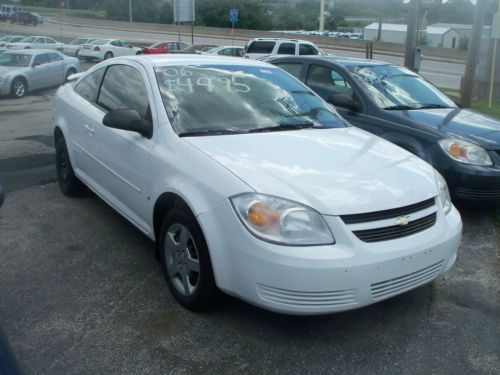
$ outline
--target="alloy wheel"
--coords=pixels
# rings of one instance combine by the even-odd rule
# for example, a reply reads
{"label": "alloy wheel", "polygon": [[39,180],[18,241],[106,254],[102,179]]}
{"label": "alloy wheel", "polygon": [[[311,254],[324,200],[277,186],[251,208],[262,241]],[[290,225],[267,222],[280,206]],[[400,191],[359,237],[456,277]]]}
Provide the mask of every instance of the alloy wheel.
{"label": "alloy wheel", "polygon": [[165,240],[164,251],[166,266],[169,278],[178,292],[185,296],[192,296],[196,291],[199,285],[200,267],[198,251],[192,235],[184,225],[178,223],[174,223],[168,228]]}

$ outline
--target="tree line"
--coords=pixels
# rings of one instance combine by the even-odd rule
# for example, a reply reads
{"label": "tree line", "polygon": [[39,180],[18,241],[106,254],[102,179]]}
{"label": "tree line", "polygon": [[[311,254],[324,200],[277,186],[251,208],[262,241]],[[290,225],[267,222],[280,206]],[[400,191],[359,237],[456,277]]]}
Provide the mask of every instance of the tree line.
{"label": "tree line", "polygon": [[[320,0],[195,0],[196,25],[219,27],[229,27],[228,10],[234,7],[239,8],[240,18],[237,27],[246,29],[269,30],[302,29],[313,30],[318,28],[318,19]],[[325,28],[333,30],[340,26],[364,26],[367,22],[346,22],[346,16],[369,17],[378,17],[381,13],[384,18],[404,22],[408,11],[408,3],[403,0],[336,0],[333,7],[326,7]],[[474,5],[470,0],[449,0],[441,5],[429,10],[425,13],[428,23],[442,22],[471,24],[473,19]],[[149,22],[169,24],[173,23],[173,0],[132,0],[134,20],[138,22]],[[107,18],[115,20],[129,20],[129,0],[67,0],[72,9],[96,10],[105,11]],[[21,4],[56,8],[60,6],[61,0],[23,0]],[[490,24],[493,13],[496,9],[497,0],[490,0],[490,7],[486,22]]]}

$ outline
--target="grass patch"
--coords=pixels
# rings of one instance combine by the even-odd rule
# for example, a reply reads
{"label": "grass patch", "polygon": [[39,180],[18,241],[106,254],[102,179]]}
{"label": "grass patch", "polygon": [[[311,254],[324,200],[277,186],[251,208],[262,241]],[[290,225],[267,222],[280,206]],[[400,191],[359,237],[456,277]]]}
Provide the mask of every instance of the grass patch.
{"label": "grass patch", "polygon": [[[472,102],[471,109],[475,111],[492,117],[500,120],[500,102],[494,100],[490,109],[486,100],[473,100]],[[455,89],[443,88],[439,88],[444,92],[453,100],[458,103],[460,100],[460,94],[459,90]]]}

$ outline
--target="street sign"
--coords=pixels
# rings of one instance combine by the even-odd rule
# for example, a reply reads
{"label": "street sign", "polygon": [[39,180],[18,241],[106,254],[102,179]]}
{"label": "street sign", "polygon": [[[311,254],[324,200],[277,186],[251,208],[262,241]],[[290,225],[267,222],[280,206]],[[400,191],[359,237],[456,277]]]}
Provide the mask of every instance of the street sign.
{"label": "street sign", "polygon": [[174,0],[174,22],[195,22],[195,5],[194,0]]}
{"label": "street sign", "polygon": [[239,20],[239,10],[236,8],[233,8],[229,9],[229,21],[232,23],[238,22]]}

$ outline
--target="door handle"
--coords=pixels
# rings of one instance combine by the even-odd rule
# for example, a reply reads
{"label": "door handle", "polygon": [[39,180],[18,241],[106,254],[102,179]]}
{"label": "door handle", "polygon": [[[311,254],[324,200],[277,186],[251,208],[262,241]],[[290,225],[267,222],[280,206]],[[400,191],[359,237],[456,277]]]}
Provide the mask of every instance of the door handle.
{"label": "door handle", "polygon": [[87,130],[90,133],[88,134],[92,136],[95,131],[93,127],[92,129],[92,127],[88,125],[84,125],[84,126]]}

